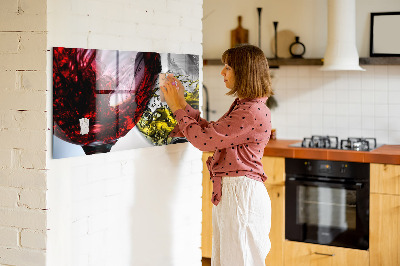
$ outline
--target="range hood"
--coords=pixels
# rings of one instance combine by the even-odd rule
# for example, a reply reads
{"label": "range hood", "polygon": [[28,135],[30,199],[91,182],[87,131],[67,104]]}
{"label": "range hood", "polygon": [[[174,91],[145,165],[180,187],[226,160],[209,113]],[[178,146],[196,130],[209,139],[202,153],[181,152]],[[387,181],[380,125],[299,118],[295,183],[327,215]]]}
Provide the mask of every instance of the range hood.
{"label": "range hood", "polygon": [[319,70],[328,71],[353,70],[360,71],[366,71],[359,66],[359,57],[356,46],[356,21],[355,17],[356,13],[356,5],[355,0],[328,0],[328,42],[324,57],[323,65]]}

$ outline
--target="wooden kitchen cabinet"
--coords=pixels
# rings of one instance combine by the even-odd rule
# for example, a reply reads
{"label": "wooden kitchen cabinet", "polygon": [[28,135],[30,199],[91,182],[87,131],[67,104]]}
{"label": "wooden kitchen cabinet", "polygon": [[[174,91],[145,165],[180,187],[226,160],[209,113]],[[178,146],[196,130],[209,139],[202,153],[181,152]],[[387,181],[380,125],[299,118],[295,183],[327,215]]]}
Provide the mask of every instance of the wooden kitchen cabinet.
{"label": "wooden kitchen cabinet", "polygon": [[270,266],[283,265],[284,238],[285,232],[285,224],[284,219],[285,215],[284,210],[285,204],[284,200],[285,196],[285,187],[283,186],[271,185],[265,184],[271,201],[271,228],[269,236],[271,243],[271,248],[266,258],[266,266]]}
{"label": "wooden kitchen cabinet", "polygon": [[370,176],[371,182],[370,207],[370,266],[389,265],[400,265],[400,183],[400,165],[378,164],[370,164],[371,172]]}
{"label": "wooden kitchen cabinet", "polygon": [[396,195],[400,195],[400,165],[382,164],[378,164],[370,163],[370,189],[371,193],[378,193]]}
{"label": "wooden kitchen cabinet", "polygon": [[203,188],[202,197],[202,233],[201,237],[202,251],[202,257],[211,258],[212,252],[212,207],[213,205],[211,201],[212,191],[212,183],[210,180],[210,175],[207,167],[206,162],[209,156],[212,156],[213,153],[209,152],[204,152],[202,156],[203,166],[203,179],[202,184]]}
{"label": "wooden kitchen cabinet", "polygon": [[285,256],[284,263],[285,266],[334,266],[365,266],[369,265],[369,255],[368,251],[353,249],[338,247],[297,242],[285,240],[284,247]]}
{"label": "wooden kitchen cabinet", "polygon": [[[283,265],[283,261],[284,225],[284,182],[285,178],[284,171],[284,165],[285,159],[282,157],[263,157],[262,162],[268,178],[265,184],[266,187],[271,200],[272,210],[272,216],[270,238],[272,247],[266,259],[266,265]],[[202,210],[203,215],[202,220],[202,257],[210,258],[212,254],[212,205],[211,201],[212,189],[212,184],[209,179],[210,179],[209,173],[206,165],[206,161],[209,156],[213,156],[211,152],[205,152],[203,155],[203,179]]]}
{"label": "wooden kitchen cabinet", "polygon": [[265,184],[272,185],[285,185],[285,158],[281,157],[277,157],[265,156],[262,159],[263,168],[268,178],[265,182]]}
{"label": "wooden kitchen cabinet", "polygon": [[266,266],[284,265],[283,264],[284,237],[285,233],[285,187],[284,188],[285,180],[285,158],[281,157],[274,157],[264,156],[262,159],[263,168],[268,178],[265,183],[271,202],[271,228],[269,236],[271,243],[271,249],[266,258]]}
{"label": "wooden kitchen cabinet", "polygon": [[400,196],[396,195],[391,195],[377,194],[373,193],[370,197],[370,254],[371,266],[377,266],[381,265],[390,266],[396,266],[400,265],[400,241],[399,243],[400,235]]}

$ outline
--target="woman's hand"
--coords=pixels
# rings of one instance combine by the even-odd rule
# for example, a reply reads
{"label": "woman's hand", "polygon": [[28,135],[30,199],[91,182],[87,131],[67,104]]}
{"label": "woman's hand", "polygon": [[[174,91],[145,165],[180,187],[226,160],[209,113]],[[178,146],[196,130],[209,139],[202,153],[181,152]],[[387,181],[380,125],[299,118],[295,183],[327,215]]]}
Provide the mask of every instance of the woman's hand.
{"label": "woman's hand", "polygon": [[187,103],[184,97],[184,87],[180,81],[171,74],[169,74],[165,79],[163,86],[160,86],[160,88],[168,105],[172,112],[174,112],[179,109],[183,109],[186,107]]}

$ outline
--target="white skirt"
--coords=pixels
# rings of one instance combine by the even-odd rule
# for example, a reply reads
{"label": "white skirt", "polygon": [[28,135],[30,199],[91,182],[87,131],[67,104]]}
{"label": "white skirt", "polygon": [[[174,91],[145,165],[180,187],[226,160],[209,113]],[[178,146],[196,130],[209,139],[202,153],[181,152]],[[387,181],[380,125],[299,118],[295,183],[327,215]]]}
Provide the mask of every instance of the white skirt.
{"label": "white skirt", "polygon": [[263,183],[244,176],[238,177],[222,177],[222,195],[221,200],[217,206],[213,205],[212,218],[213,227],[212,248],[212,266],[260,266],[265,265],[265,259],[271,247],[269,235],[271,224],[271,202],[267,191]]}

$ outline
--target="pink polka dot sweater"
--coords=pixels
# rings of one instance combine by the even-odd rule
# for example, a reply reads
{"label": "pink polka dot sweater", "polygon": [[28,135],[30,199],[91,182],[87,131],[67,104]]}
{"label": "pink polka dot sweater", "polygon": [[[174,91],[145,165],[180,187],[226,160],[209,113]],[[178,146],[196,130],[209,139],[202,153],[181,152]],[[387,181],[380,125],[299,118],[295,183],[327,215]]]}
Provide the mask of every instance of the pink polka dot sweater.
{"label": "pink polka dot sweater", "polygon": [[178,125],[170,134],[176,136],[185,136],[191,144],[202,151],[214,151],[214,155],[208,158],[207,163],[213,185],[213,193],[211,201],[214,205],[218,205],[221,199],[221,181],[224,176],[245,176],[263,182],[267,179],[261,161],[265,147],[269,141],[271,126],[271,120],[270,111],[266,105],[267,97],[264,98],[235,100],[228,111],[217,122],[209,122],[200,117],[200,112],[187,105],[184,111],[182,108],[174,112],[175,117],[178,121]]}

